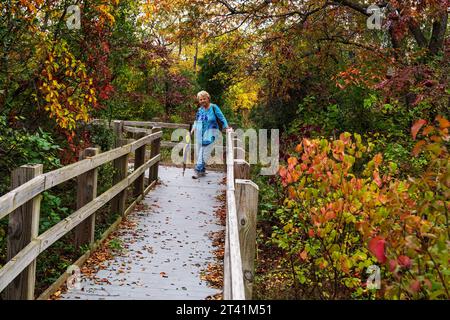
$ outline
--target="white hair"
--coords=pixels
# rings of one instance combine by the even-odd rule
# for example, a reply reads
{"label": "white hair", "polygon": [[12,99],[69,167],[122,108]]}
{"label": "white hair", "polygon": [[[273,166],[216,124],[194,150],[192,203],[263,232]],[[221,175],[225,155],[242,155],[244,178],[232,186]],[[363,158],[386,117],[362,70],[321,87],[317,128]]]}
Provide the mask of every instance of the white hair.
{"label": "white hair", "polygon": [[203,90],[197,93],[197,97],[199,100],[201,96],[206,97],[210,100],[210,96],[209,93]]}

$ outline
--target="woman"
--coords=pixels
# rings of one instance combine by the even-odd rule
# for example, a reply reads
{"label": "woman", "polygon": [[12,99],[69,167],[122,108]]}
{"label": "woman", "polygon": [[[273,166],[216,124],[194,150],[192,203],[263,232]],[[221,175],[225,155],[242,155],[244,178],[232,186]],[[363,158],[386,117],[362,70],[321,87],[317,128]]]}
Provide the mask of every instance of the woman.
{"label": "woman", "polygon": [[218,106],[210,102],[210,95],[205,91],[200,91],[197,95],[197,97],[200,107],[197,113],[195,122],[192,129],[191,134],[196,131],[196,138],[198,150],[198,155],[195,167],[195,175],[191,178],[196,179],[205,175],[206,167],[206,163],[211,153],[215,141],[219,132],[219,127],[218,120],[222,124],[222,128],[227,130],[232,130],[228,125],[228,123],[222,112]]}

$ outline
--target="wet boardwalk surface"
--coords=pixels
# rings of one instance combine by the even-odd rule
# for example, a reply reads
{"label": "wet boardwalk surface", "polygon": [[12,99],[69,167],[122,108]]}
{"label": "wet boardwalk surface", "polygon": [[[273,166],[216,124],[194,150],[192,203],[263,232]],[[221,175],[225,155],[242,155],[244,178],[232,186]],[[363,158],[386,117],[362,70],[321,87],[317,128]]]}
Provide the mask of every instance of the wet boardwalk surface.
{"label": "wet boardwalk surface", "polygon": [[90,277],[82,275],[81,282],[81,289],[73,289],[62,295],[60,299],[101,300],[124,299],[158,299],[162,300],[183,299],[191,299],[202,300],[211,295],[218,294],[220,290],[209,287],[207,282],[201,278],[209,263],[214,261],[212,241],[209,236],[213,232],[223,230],[213,212],[220,203],[215,197],[226,187],[220,183],[225,175],[221,172],[210,172],[204,177],[198,180],[192,179],[193,169],[187,169],[184,178],[180,168],[160,166],[159,173],[161,184],[149,192],[143,202],[145,209],[131,213],[127,218],[135,227],[118,229],[118,241],[124,249],[122,253],[104,262],[104,266],[95,275],[95,279],[107,279],[105,283],[98,284]]}

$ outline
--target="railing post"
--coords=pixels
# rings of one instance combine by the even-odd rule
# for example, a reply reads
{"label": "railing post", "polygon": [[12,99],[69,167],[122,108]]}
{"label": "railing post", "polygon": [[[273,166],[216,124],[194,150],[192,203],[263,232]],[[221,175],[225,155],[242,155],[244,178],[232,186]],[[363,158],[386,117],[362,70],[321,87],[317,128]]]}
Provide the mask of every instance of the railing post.
{"label": "railing post", "polygon": [[[12,259],[38,235],[39,231],[39,222],[41,194],[23,205],[10,214],[9,219],[7,247],[7,257],[8,261]],[[10,283],[6,289],[5,300],[34,300],[36,264],[36,259],[29,266]],[[16,169],[12,173],[12,189],[16,188],[28,181],[43,173],[43,164],[37,164],[35,165],[26,165]]]}
{"label": "railing post", "polygon": [[[126,154],[114,160],[113,161],[114,172],[113,181],[113,185],[115,185],[124,179],[128,176],[128,170],[129,154]],[[127,190],[125,189],[117,195],[111,200],[111,211],[114,213],[118,213],[123,216],[126,210],[126,206]],[[117,139],[117,147],[119,147],[126,144],[126,140],[122,139]]]}
{"label": "railing post", "polygon": [[[90,202],[97,197],[97,168],[85,173],[77,177],[77,210]],[[93,244],[95,239],[95,212],[75,228],[75,232],[74,243],[76,250],[79,250],[81,246]],[[97,148],[87,148],[80,153],[80,160],[95,156],[101,151]]]}
{"label": "railing post", "polygon": [[[151,144],[151,151],[150,158],[157,156],[160,152],[161,138],[160,138],[153,140]],[[152,182],[157,180],[158,178],[158,173],[159,161],[156,163],[150,168],[149,173],[149,183],[153,183]],[[154,133],[162,131],[162,128],[156,127],[154,127],[152,131]]]}
{"label": "railing post", "polygon": [[235,179],[250,179],[250,164],[244,160],[242,159],[235,159],[234,162],[234,175]]}
{"label": "railing post", "polygon": [[[143,145],[135,151],[134,168],[135,171],[137,169],[145,163],[145,159],[146,145]],[[142,175],[137,178],[134,184],[134,197],[137,197],[144,194],[144,179],[145,173],[142,174]],[[136,139],[140,139],[146,136],[146,134],[142,132],[143,133],[136,133]]]}
{"label": "railing post", "polygon": [[235,179],[235,191],[237,214],[239,229],[239,236],[241,252],[243,274],[245,290],[245,299],[252,299],[252,293],[254,277],[254,262],[256,250],[256,227],[257,221],[258,199],[259,188],[256,184],[249,180]]}
{"label": "railing post", "polygon": [[115,135],[115,146],[116,148],[121,146],[121,141],[123,138],[123,132],[124,122],[120,120],[114,120],[113,123],[113,128]]}

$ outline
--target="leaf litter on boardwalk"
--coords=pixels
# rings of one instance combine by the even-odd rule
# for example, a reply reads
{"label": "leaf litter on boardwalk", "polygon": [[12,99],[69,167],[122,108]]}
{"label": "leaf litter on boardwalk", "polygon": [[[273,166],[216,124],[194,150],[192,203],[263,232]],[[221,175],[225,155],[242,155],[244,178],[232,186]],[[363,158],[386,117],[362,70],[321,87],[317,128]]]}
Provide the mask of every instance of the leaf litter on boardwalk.
{"label": "leaf litter on boardwalk", "polygon": [[[136,228],[137,224],[131,220],[131,215],[123,219],[115,231],[111,233],[99,247],[93,252],[80,269],[83,276],[99,285],[105,285],[103,284],[111,285],[111,281],[106,278],[97,276],[98,271],[106,269],[115,258],[119,256],[124,256],[125,250],[123,250],[129,246],[126,245],[122,248],[118,249],[115,245],[111,245],[117,238],[125,233],[131,234],[134,238],[138,236],[134,229]],[[56,300],[61,298],[61,295],[67,292],[67,287],[65,283],[63,286],[52,295],[50,297],[51,300]],[[118,274],[125,273],[125,268],[130,271],[130,267],[126,268],[126,265],[123,261],[119,269],[114,269]],[[122,286],[126,278],[121,279],[123,280],[118,280],[123,283],[118,285]],[[141,208],[143,207],[137,207],[133,213]]]}
{"label": "leaf litter on boardwalk", "polygon": [[[216,261],[208,264],[206,271],[201,277],[202,280],[207,280],[211,287],[218,289],[223,289],[223,280],[224,276],[223,263],[224,256],[225,238],[225,230],[214,232],[210,232],[209,237],[212,241],[212,245],[216,248],[213,252]],[[216,207],[215,216],[220,220],[220,225],[225,226],[226,224],[226,192],[225,190],[215,197],[220,203],[220,205]],[[222,300],[223,293],[213,295],[209,296],[205,299],[210,300]]]}

